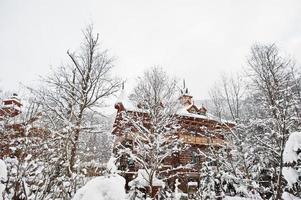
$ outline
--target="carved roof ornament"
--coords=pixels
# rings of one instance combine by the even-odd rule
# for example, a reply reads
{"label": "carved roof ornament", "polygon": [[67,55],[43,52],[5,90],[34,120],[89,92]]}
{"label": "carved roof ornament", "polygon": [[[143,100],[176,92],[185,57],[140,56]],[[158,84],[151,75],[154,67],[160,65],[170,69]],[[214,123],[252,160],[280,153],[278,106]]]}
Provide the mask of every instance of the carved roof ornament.
{"label": "carved roof ornament", "polygon": [[186,86],[185,79],[183,79],[183,88],[180,90],[182,95],[185,95],[190,96],[189,93],[189,91],[187,87]]}
{"label": "carved roof ornament", "polygon": [[123,81],[122,84],[122,90],[124,90],[125,81]]}

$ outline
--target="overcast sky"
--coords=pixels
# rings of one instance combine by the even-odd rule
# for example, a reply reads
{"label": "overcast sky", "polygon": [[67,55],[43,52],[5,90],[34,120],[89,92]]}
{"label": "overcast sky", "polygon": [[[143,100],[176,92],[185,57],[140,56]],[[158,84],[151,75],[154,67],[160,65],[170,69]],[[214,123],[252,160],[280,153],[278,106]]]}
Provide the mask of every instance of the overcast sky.
{"label": "overcast sky", "polygon": [[126,87],[129,91],[134,84],[133,80],[147,68],[154,65],[160,65],[171,75],[186,79],[187,84],[196,99],[208,98],[208,89],[217,79],[222,72],[238,71],[245,65],[250,46],[255,42],[275,42],[283,51],[301,61],[301,0],[248,0],[194,0],[110,0],[106,1],[98,0],[93,1],[31,0],[0,0],[0,89],[20,92],[19,82],[28,85],[33,85],[40,75],[44,75],[49,72],[50,66],[56,67],[65,62],[67,58],[66,53],[67,49],[76,50],[81,42],[81,29],[93,21],[96,32],[100,33],[102,44],[105,48],[109,49],[111,54],[117,58],[114,73],[127,81]]}

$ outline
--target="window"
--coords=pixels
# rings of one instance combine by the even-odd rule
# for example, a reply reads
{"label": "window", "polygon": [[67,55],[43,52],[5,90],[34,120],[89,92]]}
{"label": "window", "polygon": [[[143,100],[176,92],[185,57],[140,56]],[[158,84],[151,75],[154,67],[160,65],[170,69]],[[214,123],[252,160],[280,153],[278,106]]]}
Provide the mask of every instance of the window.
{"label": "window", "polygon": [[199,157],[196,152],[193,152],[192,150],[191,157],[191,163],[194,164],[198,163],[199,161]]}

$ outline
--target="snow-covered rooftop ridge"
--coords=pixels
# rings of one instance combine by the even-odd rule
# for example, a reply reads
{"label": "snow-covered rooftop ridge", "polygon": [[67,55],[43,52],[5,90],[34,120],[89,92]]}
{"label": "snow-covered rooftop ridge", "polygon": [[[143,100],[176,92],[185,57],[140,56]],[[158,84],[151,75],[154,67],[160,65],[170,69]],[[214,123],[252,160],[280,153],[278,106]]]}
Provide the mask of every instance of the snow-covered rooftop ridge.
{"label": "snow-covered rooftop ridge", "polygon": [[15,105],[16,104],[10,104],[8,105],[2,105],[1,108],[10,108],[15,109],[19,111],[21,111],[21,108],[20,107]]}
{"label": "snow-covered rooftop ridge", "polygon": [[182,106],[177,112],[178,115],[183,116],[195,118],[202,119],[206,119],[216,121],[222,123],[230,123],[234,124],[236,123],[228,120],[222,119],[221,119],[214,115],[208,112],[205,113],[207,114],[201,114],[191,113],[188,111],[189,107],[190,107],[193,105],[189,105],[188,107]]}
{"label": "snow-covered rooftop ridge", "polygon": [[183,106],[177,111],[177,113],[178,115],[183,116],[196,118],[205,119],[211,119],[210,117],[206,115],[197,114],[193,113],[190,113],[187,109],[187,107]]}
{"label": "snow-covered rooftop ridge", "polygon": [[4,98],[0,100],[2,101],[14,101],[21,104],[21,100],[16,93],[13,93],[12,96],[8,97],[10,98]]}

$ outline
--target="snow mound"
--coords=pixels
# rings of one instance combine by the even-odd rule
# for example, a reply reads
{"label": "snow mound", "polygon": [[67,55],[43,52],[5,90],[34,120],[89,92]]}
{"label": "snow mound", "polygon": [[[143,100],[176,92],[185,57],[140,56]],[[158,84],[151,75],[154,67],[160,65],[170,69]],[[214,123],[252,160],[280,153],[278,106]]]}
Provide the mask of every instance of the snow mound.
{"label": "snow mound", "polygon": [[125,184],[125,180],[123,177],[114,174],[114,175],[98,177],[93,179],[86,184],[85,186],[78,190],[74,197],[73,196],[73,200],[124,200],[125,198],[125,190],[124,188]]}
{"label": "snow mound", "polygon": [[291,133],[287,142],[286,143],[283,155],[283,159],[284,163],[288,163],[297,162],[298,159],[301,159],[300,157],[301,156],[297,154],[299,148],[300,150],[301,148],[301,132],[293,132],[295,133]]}
{"label": "snow mound", "polygon": [[285,200],[301,200],[300,198],[296,197],[293,195],[286,192],[285,191],[282,195],[282,199]]}
{"label": "snow mound", "polygon": [[2,194],[5,189],[5,185],[1,183],[8,181],[7,180],[7,169],[6,165],[4,161],[0,159],[0,200],[2,200]]}
{"label": "snow mound", "polygon": [[233,196],[235,197],[229,196],[227,196],[223,199],[226,200],[261,200],[261,198],[251,198],[241,197]]}

